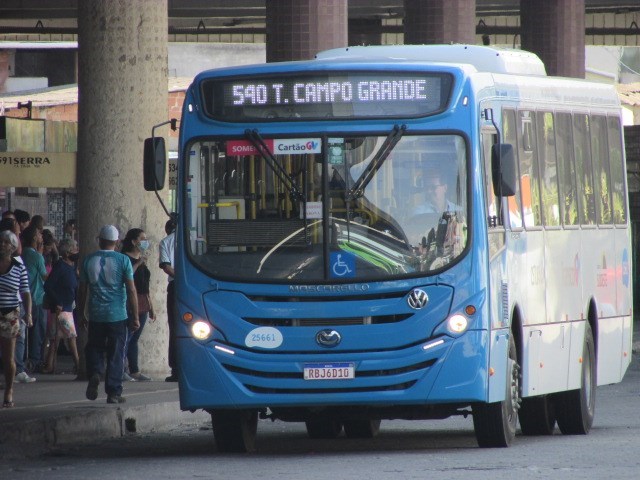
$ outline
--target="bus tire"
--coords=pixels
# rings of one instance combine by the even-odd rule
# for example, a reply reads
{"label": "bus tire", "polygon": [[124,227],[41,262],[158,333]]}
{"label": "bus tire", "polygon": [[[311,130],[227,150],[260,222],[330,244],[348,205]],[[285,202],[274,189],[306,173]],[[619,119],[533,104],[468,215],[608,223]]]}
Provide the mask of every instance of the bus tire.
{"label": "bus tire", "polygon": [[344,427],[345,433],[348,438],[373,438],[379,433],[381,421],[380,419],[371,419],[367,420],[349,420],[344,422]]}
{"label": "bus tire", "polygon": [[509,349],[509,356],[507,362],[507,384],[505,396],[505,400],[499,402],[476,404],[472,406],[474,429],[478,445],[482,448],[501,448],[508,447],[514,439],[517,425],[517,412],[519,405],[520,375],[515,343],[511,334]]}
{"label": "bus tire", "polygon": [[530,436],[541,435],[552,435],[555,429],[556,421],[554,403],[549,396],[544,395],[539,397],[523,398],[518,414],[522,434]]}
{"label": "bus tire", "polygon": [[556,417],[560,431],[566,435],[587,434],[592,426],[595,412],[596,378],[596,362],[594,338],[589,324],[587,322],[585,332],[585,337],[583,349],[581,379],[581,388],[579,389],[560,393],[556,395]]}
{"label": "bus tire", "polygon": [[255,442],[257,430],[258,412],[250,410],[220,410],[211,410],[212,423],[213,431],[218,451],[224,453],[243,453],[255,451]]}
{"label": "bus tire", "polygon": [[313,439],[333,439],[339,436],[342,431],[343,425],[340,421],[328,418],[316,418],[305,421],[306,429],[309,437]]}

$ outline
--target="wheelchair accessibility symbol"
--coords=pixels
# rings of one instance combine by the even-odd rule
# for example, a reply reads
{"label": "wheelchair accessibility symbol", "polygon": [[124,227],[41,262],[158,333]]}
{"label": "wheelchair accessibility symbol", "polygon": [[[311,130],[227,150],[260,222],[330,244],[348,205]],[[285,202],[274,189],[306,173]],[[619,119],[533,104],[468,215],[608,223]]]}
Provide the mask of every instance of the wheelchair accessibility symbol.
{"label": "wheelchair accessibility symbol", "polygon": [[355,257],[349,253],[341,252],[333,252],[330,254],[331,272],[331,276],[334,278],[349,278],[355,276]]}

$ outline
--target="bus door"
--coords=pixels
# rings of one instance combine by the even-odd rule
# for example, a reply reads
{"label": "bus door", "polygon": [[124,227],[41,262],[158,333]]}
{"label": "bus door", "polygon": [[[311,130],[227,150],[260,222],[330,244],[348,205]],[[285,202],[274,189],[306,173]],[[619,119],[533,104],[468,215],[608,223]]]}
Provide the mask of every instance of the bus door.
{"label": "bus door", "polygon": [[493,129],[482,131],[482,149],[484,169],[485,201],[488,242],[491,300],[490,304],[491,328],[500,328],[508,325],[509,311],[503,311],[502,294],[506,295],[507,275],[505,250],[505,229],[504,200],[497,196],[493,189],[491,158],[491,146],[497,142],[497,132]]}
{"label": "bus door", "polygon": [[491,332],[502,330],[498,336],[490,334],[490,361],[492,368],[496,368],[498,374],[490,378],[489,387],[488,402],[494,402],[503,400],[504,394],[504,380],[506,376],[499,373],[504,367],[506,373],[506,362],[509,345],[508,337],[509,315],[509,305],[507,284],[507,259],[505,247],[505,211],[508,200],[498,197],[494,191],[492,175],[491,146],[497,142],[497,131],[493,128],[483,128],[481,136],[481,150],[484,175],[484,191],[489,259],[489,302],[490,328]]}

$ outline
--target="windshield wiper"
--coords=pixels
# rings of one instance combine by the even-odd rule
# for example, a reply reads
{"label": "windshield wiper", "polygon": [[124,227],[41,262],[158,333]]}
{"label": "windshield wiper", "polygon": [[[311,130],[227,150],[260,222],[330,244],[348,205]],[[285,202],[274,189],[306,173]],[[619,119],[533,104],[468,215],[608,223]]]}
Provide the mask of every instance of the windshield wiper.
{"label": "windshield wiper", "polygon": [[350,189],[346,192],[345,197],[346,201],[354,200],[363,196],[366,188],[376,173],[383,164],[395,146],[402,137],[407,128],[407,125],[395,125],[374,157]]}
{"label": "windshield wiper", "polygon": [[260,135],[257,129],[246,129],[244,133],[256,149],[267,165],[271,168],[274,173],[283,183],[290,194],[292,201],[306,201],[296,182],[278,162]]}

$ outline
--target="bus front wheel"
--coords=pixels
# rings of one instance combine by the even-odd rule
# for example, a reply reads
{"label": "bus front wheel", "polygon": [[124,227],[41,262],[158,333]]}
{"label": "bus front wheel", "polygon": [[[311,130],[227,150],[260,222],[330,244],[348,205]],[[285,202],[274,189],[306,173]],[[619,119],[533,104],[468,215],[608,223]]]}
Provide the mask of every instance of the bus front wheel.
{"label": "bus front wheel", "polygon": [[255,442],[257,430],[258,412],[249,410],[211,410],[211,414],[213,431],[218,451],[225,453],[238,453],[253,452],[255,449]]}
{"label": "bus front wheel", "polygon": [[581,388],[557,394],[555,398],[557,423],[562,433],[566,435],[585,434],[589,432],[593,422],[595,411],[596,379],[596,363],[594,339],[590,326],[587,322],[586,326],[581,367]]}
{"label": "bus front wheel", "polygon": [[511,334],[509,348],[509,356],[507,362],[507,377],[505,399],[499,402],[473,405],[472,409],[474,429],[478,445],[482,448],[508,447],[515,437],[517,422],[517,415],[520,399],[520,385],[519,381],[520,375],[515,343]]}

